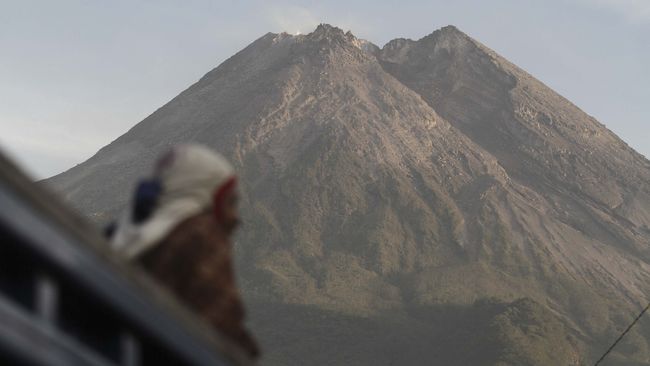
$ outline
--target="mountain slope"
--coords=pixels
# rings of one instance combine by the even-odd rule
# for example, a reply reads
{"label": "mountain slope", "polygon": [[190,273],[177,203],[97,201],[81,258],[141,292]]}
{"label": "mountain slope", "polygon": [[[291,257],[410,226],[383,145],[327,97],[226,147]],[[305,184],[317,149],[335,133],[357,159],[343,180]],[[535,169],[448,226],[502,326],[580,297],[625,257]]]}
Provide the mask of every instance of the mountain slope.
{"label": "mountain slope", "polygon": [[[627,239],[637,240],[650,225],[650,163],[597,121],[531,76],[486,47],[451,26],[416,41],[396,40],[386,45],[379,56],[386,70],[423,97],[434,109],[475,142],[497,157],[510,176],[524,184],[557,197],[559,206],[564,201],[577,201],[613,218],[616,224],[630,228]],[[637,253],[647,258],[647,245]]]}
{"label": "mountain slope", "polygon": [[[281,347],[296,336],[304,347],[337,347],[349,355],[334,362],[352,364],[413,363],[427,344],[449,344],[449,363],[464,363],[463,338],[435,328],[482,334],[472,339],[473,361],[485,364],[578,364],[597,353],[634,311],[648,289],[649,207],[650,165],[605,128],[521,70],[451,26],[418,41],[394,40],[381,49],[329,25],[322,25],[309,35],[267,34],[241,51],[84,163],[48,181],[77,207],[100,222],[118,213],[126,203],[130,185],[168,145],[192,140],[205,143],[229,156],[241,175],[245,226],[236,243],[242,288],[252,307],[253,322],[270,348],[268,363],[285,364],[300,354],[309,363],[331,363],[332,359]],[[395,342],[395,338],[370,337],[367,328],[418,336],[415,345],[391,359],[373,352]],[[336,336],[341,331],[327,322],[344,326],[360,343],[341,345]],[[636,336],[637,350],[625,356],[627,361],[647,357],[647,343]],[[294,316],[302,320],[299,334],[285,326]],[[430,362],[436,355],[428,353],[416,362]],[[487,297],[496,298],[498,306],[480,302]],[[446,325],[438,313],[456,321]],[[485,319],[473,325],[462,319]]]}

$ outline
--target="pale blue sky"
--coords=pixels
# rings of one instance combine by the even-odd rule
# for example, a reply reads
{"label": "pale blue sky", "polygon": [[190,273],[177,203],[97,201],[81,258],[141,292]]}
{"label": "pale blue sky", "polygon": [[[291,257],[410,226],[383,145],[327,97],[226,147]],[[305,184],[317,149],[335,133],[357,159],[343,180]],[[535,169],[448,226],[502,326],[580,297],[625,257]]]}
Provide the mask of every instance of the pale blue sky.
{"label": "pale blue sky", "polygon": [[83,161],[175,96],[221,62],[267,32],[310,32],[319,23],[324,22],[341,27],[380,46],[396,37],[418,39],[445,25],[452,24],[520,66],[598,119],[644,155],[650,156],[650,118],[642,110],[650,100],[650,0],[562,0],[528,1],[522,0],[460,1],[329,1],[296,2],[288,1],[168,1],[163,0],[95,1],[0,1],[0,144],[40,179],[55,174]]}

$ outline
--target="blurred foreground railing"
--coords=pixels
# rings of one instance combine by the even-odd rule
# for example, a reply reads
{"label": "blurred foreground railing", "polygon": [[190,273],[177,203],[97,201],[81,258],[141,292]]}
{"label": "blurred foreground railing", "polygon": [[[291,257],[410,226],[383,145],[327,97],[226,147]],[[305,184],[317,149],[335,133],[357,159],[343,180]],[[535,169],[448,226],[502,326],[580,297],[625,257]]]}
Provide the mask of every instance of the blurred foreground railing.
{"label": "blurred foreground railing", "polygon": [[0,365],[115,365],[134,366],[157,365],[250,365],[250,361],[239,349],[214,333],[136,269],[114,257],[97,231],[42,187],[32,182],[0,152]]}

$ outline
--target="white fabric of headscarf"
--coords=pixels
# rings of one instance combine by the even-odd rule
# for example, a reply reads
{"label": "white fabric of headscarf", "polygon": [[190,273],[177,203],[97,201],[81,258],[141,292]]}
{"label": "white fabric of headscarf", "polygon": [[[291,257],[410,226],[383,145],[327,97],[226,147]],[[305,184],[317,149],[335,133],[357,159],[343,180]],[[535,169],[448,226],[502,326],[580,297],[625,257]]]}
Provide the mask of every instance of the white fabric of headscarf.
{"label": "white fabric of headscarf", "polygon": [[158,179],[162,186],[162,191],[152,215],[145,221],[136,225],[131,218],[134,202],[129,207],[119,221],[111,243],[114,249],[128,258],[133,259],[154,247],[158,243],[181,222],[190,217],[212,207],[214,192],[235,175],[233,167],[224,157],[204,146],[195,144],[189,144],[175,147],[158,161],[153,176]]}

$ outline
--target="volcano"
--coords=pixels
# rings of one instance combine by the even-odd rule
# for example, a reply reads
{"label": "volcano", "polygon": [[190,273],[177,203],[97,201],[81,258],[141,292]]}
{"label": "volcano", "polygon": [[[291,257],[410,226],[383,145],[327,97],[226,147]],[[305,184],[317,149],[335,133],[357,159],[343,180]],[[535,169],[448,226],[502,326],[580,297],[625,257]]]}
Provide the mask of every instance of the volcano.
{"label": "volcano", "polygon": [[[650,287],[650,162],[593,118],[518,67],[451,25],[418,40],[395,39],[382,48],[324,23],[309,35],[266,34],[227,60],[84,163],[46,181],[92,221],[105,223],[125,208],[135,181],[148,170],[156,156],[175,144],[190,141],[203,143],[228,156],[240,174],[244,226],[236,240],[239,281],[249,305],[252,329],[259,335],[266,355],[265,365],[306,364],[378,365],[411,364],[480,365],[579,365],[595,361],[645,304]],[[612,365],[648,364],[650,357],[650,322],[642,322],[608,358]]]}

